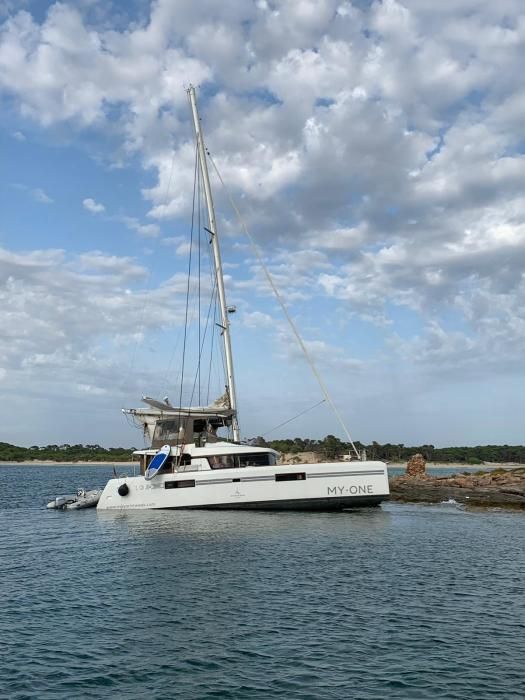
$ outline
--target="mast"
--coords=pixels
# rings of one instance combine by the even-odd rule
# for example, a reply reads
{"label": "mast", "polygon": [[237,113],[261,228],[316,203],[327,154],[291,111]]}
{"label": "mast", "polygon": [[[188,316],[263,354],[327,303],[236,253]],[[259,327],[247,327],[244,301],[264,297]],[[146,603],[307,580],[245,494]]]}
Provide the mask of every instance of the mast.
{"label": "mast", "polygon": [[206,152],[197,107],[195,89],[191,84],[187,91],[189,96],[197,142],[198,153],[200,168],[203,178],[205,197],[208,215],[209,230],[211,238],[221,317],[221,324],[226,364],[226,386],[231,408],[234,412],[232,419],[233,436],[234,442],[240,442],[240,435],[237,414],[237,404],[233,368],[233,363],[230,333],[230,328],[225,293],[221,257],[214,209],[206,157]]}

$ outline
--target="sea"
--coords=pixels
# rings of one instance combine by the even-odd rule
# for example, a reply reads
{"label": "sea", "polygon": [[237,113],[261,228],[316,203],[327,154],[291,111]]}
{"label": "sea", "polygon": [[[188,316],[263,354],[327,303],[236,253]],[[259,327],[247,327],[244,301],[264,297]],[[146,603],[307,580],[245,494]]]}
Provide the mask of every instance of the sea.
{"label": "sea", "polygon": [[105,698],[133,700],[209,699],[256,700],[389,699],[522,700],[525,696],[525,513],[494,509],[467,510],[453,502],[431,505],[386,503],[379,508],[339,513],[306,513],[163,511],[104,513],[91,510],[64,512],[46,510],[45,503],[59,494],[73,492],[79,487],[101,487],[112,474],[113,466],[2,466],[0,475],[0,699],[39,700]]}

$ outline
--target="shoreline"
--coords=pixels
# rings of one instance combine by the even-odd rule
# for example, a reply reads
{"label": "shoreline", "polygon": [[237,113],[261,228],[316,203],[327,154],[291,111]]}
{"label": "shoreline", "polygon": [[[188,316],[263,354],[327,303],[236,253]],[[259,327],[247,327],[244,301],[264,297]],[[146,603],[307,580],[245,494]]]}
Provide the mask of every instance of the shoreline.
{"label": "shoreline", "polygon": [[[40,460],[26,460],[20,461],[0,460],[0,466],[4,465],[15,466],[116,466],[128,467],[139,466],[139,461],[103,461],[99,460],[91,461],[86,461],[82,460],[72,461]],[[465,470],[489,471],[497,469],[511,469],[523,467],[525,465],[513,462],[507,463],[485,463],[477,465],[471,465],[463,463],[459,463],[427,462],[426,468],[444,470],[448,469]],[[400,469],[406,468],[406,462],[387,462],[387,468]],[[346,464],[349,462],[338,461],[334,461],[333,464]],[[278,466],[293,466],[295,465],[287,463]],[[309,464],[314,462],[305,461],[304,463]]]}
{"label": "shoreline", "polygon": [[129,461],[124,462],[118,461],[65,461],[43,460],[7,461],[3,460],[0,460],[0,466],[6,465],[7,466],[106,466],[115,467],[119,466],[126,467],[139,466],[138,460],[133,462]]}
{"label": "shoreline", "polygon": [[[500,462],[496,463],[488,462],[477,465],[456,462],[452,463],[434,462],[426,462],[426,469],[474,469],[478,471],[487,471],[497,469],[509,469],[520,468],[525,464],[512,462],[506,463]],[[386,466],[394,468],[406,468],[407,462],[388,462]]]}

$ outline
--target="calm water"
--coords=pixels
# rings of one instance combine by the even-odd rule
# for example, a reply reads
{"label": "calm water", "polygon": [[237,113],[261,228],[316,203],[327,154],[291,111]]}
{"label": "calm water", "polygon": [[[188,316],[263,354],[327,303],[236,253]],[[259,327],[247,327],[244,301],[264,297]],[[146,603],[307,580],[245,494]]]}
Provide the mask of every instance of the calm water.
{"label": "calm water", "polygon": [[81,486],[101,486],[112,472],[109,467],[0,467],[0,696],[15,700],[67,698],[170,699],[316,699],[453,698],[464,700],[525,698],[523,664],[525,657],[525,514],[493,511],[468,512],[450,504],[427,506],[389,504],[369,512],[334,514],[279,514],[228,512],[136,512],[106,515],[92,510],[65,513],[44,510],[45,501]]}

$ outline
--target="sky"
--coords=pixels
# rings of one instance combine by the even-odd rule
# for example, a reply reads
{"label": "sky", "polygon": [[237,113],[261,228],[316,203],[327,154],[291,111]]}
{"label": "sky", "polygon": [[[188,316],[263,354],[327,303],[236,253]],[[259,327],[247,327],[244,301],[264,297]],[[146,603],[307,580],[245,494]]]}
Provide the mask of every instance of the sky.
{"label": "sky", "polygon": [[[127,422],[119,409],[140,405],[141,396],[179,396],[193,196],[195,148],[186,87],[195,84],[207,146],[354,440],[443,445],[523,444],[525,403],[525,158],[525,20],[521,0],[352,0],[228,0],[112,0],[0,0],[0,417],[0,441],[23,445],[65,443],[143,446],[141,434]],[[323,396],[271,292],[222,186],[212,172],[228,301],[238,309],[230,319],[242,436],[321,438],[344,433],[326,403],[313,408]],[[221,394],[221,378],[214,375],[207,397]],[[302,416],[278,429],[273,428],[303,412]]]}

